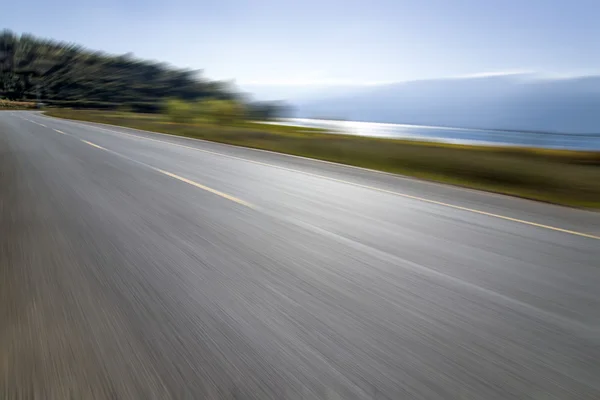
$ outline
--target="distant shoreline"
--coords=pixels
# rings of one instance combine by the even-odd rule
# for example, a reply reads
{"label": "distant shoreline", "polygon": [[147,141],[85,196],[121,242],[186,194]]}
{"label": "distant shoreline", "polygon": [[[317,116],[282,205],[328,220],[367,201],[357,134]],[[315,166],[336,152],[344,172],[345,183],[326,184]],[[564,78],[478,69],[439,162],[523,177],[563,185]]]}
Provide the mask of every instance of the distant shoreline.
{"label": "distant shoreline", "polygon": [[426,129],[460,130],[463,131],[475,131],[479,132],[483,131],[513,133],[536,134],[576,137],[600,137],[600,132],[596,133],[573,133],[553,131],[522,130],[512,129],[490,128],[464,127],[415,124],[386,122],[368,121],[344,119],[333,119],[311,118],[281,118],[281,120],[293,120],[316,121],[330,122],[343,123],[343,122],[385,125],[395,126],[410,127]]}

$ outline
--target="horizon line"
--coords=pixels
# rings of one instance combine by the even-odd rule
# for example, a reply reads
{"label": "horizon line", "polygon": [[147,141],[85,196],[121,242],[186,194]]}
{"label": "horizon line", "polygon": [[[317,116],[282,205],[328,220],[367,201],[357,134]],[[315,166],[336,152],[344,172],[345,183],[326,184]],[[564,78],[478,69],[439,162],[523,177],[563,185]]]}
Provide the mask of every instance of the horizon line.
{"label": "horizon line", "polygon": [[600,71],[584,73],[544,73],[532,70],[524,70],[494,71],[441,77],[437,78],[430,78],[403,80],[361,81],[335,80],[285,80],[263,81],[256,80],[244,82],[236,82],[236,85],[243,86],[294,86],[298,87],[307,86],[351,86],[360,87],[384,85],[424,81],[463,79],[475,79],[480,78],[509,76],[520,77],[527,77],[532,79],[549,80],[553,80],[570,79],[600,76]]}

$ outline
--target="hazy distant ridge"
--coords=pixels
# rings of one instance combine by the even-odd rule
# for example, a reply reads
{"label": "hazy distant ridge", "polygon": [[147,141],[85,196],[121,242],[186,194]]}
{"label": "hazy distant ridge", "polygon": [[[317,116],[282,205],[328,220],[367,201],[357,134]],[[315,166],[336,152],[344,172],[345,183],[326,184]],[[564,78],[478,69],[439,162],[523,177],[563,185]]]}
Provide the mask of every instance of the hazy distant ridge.
{"label": "hazy distant ridge", "polygon": [[324,95],[320,97],[296,102],[296,116],[307,118],[322,116],[365,121],[477,128],[578,133],[600,133],[600,76],[563,79],[541,79],[524,75],[473,78],[429,80],[364,87],[335,96]]}

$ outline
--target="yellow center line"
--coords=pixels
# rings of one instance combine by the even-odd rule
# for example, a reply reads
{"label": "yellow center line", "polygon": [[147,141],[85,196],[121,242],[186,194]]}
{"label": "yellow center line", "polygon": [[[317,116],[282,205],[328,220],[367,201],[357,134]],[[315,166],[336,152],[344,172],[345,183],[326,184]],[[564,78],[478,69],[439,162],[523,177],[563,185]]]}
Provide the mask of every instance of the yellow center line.
{"label": "yellow center line", "polygon": [[106,149],[98,145],[88,141],[81,139],[79,139],[83,142],[91,146],[104,150],[106,150]]}
{"label": "yellow center line", "polygon": [[247,202],[236,197],[206,186],[194,181],[175,174],[152,166],[148,164],[132,159],[117,152],[110,150],[88,141],[81,139],[79,139],[83,142],[94,147],[101,149],[113,154],[137,163],[158,172],[170,177],[186,183],[195,187],[206,191],[249,208],[255,208],[253,205]]}
{"label": "yellow center line", "polygon": [[250,208],[255,208],[251,204],[245,201],[235,197],[203,185],[191,180],[172,173],[167,171],[162,170],[157,168],[152,168],[163,174],[191,185],[219,196]]}

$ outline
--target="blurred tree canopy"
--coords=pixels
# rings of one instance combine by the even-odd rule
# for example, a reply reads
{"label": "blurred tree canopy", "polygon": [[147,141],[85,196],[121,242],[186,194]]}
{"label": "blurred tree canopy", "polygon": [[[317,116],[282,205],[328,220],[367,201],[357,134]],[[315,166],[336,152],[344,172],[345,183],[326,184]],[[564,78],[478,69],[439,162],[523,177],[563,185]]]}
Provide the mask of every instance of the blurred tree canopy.
{"label": "blurred tree canopy", "polygon": [[160,112],[166,99],[179,99],[187,102],[207,99],[233,101],[246,104],[249,118],[266,119],[276,117],[282,109],[278,103],[255,103],[246,101],[227,82],[211,81],[202,77],[199,71],[176,68],[164,63],[137,59],[130,54],[122,55],[110,55],[85,49],[80,46],[38,38],[26,34],[18,36],[10,31],[0,31],[0,98],[11,100],[34,100],[40,97],[44,103],[75,108],[119,108],[125,105],[135,112]]}

